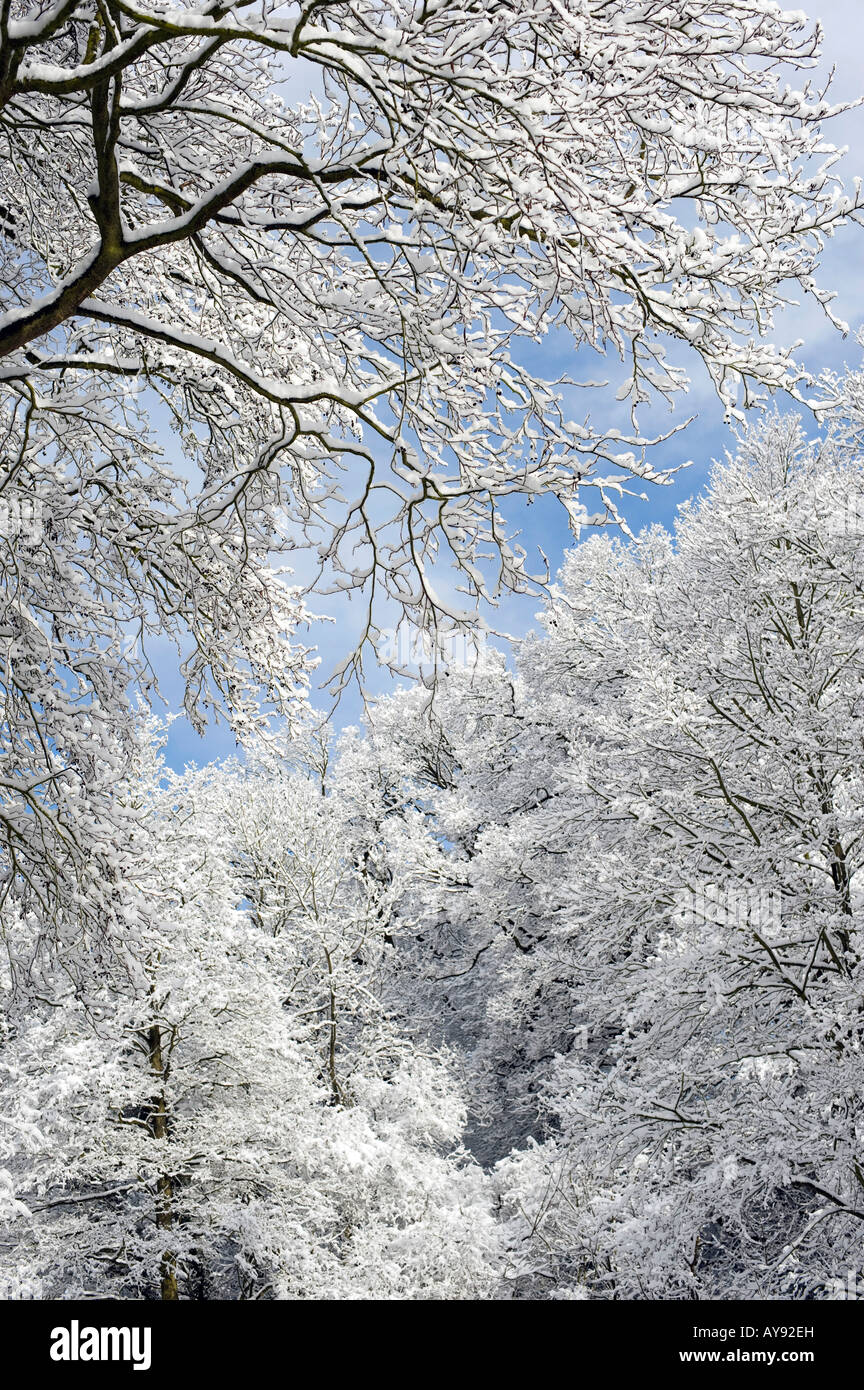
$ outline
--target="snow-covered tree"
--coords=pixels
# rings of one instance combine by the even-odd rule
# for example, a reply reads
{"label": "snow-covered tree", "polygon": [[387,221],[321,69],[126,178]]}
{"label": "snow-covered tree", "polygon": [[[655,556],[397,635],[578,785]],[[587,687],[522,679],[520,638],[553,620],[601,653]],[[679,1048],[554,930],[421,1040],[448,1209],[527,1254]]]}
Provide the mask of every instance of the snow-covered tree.
{"label": "snow-covered tree", "polygon": [[[369,989],[370,968],[357,958],[361,949],[375,962],[371,928],[351,901],[352,860],[338,877],[339,851],[330,834],[337,815],[299,775],[282,790],[234,771],[169,776],[152,763],[141,768],[137,795],[150,803],[149,837],[127,861],[123,890],[129,927],[123,956],[104,960],[85,997],[64,974],[45,979],[42,999],[21,1009],[7,988],[6,1034],[0,1060],[4,1123],[0,1153],[5,1185],[3,1287],[9,1297],[369,1299],[488,1297],[498,1281],[499,1242],[489,1181],[460,1145],[466,1110],[451,1060],[383,1015]],[[254,818],[233,826],[225,814],[249,796],[262,815],[274,812],[269,834],[282,853],[269,855],[259,884],[251,879]]]}
{"label": "snow-covered tree", "polygon": [[[423,850],[401,850],[417,867],[418,924],[427,956],[425,991],[453,1036],[467,1039],[478,1109],[493,1109],[489,1159],[516,1139],[519,1150],[498,1166],[502,1197],[512,1220],[515,1287],[530,1296],[611,1297],[824,1297],[859,1257],[862,1219],[860,942],[862,662],[864,650],[864,475],[857,452],[839,434],[810,445],[795,422],[776,417],[743,438],[739,454],[716,471],[707,495],[683,511],[673,537],[656,528],[630,546],[594,539],[572,552],[544,619],[547,635],[522,645],[517,676],[491,671],[447,680],[445,777],[425,781],[435,827]],[[396,701],[384,714],[379,748],[424,746],[423,724]],[[418,786],[429,756],[397,752]],[[853,419],[856,397],[850,390],[838,418]],[[426,753],[441,735],[427,723]]]}
{"label": "snow-covered tree", "polygon": [[[508,536],[503,498],[554,492],[579,521],[578,487],[612,473],[657,477],[639,433],[575,423],[570,392],[534,372],[519,344],[562,329],[573,346],[617,353],[628,365],[632,403],[684,388],[684,370],[663,353],[676,342],[705,364],[727,407],[801,378],[788,353],[767,343],[772,312],[795,280],[827,308],[831,297],[812,281],[823,239],[858,207],[839,191],[819,122],[832,111],[823,94],[782,80],[815,64],[819,32],[762,0],[533,4],[371,3],[135,5],[118,0],[16,0],[0,15],[0,183],[3,556],[10,742],[23,767],[3,780],[9,852],[36,797],[38,824],[66,804],[58,767],[77,778],[87,738],[81,706],[115,725],[126,688],[148,684],[147,659],[130,638],[144,631],[187,635],[187,706],[196,718],[214,691],[244,723],[257,688],[290,707],[306,666],[293,635],[303,610],[268,570],[267,553],[309,544],[319,587],[361,591],[370,605],[363,636],[374,638],[384,593],[418,623],[460,624],[479,593],[528,584],[525,554]],[[472,599],[454,606],[434,575],[444,561],[461,565]],[[314,77],[325,93],[298,104],[290,95]],[[185,459],[168,461],[167,423]],[[485,562],[490,547],[499,554],[494,581]]]}
{"label": "snow-covered tree", "polygon": [[435,695],[419,687],[380,702],[366,739],[349,731],[335,752],[310,737],[241,765],[171,776],[144,758],[138,777],[117,789],[127,828],[108,901],[122,932],[101,935],[64,909],[65,952],[32,952],[33,924],[10,906],[3,1052],[3,1194],[13,1297],[112,1291],[120,1296],[330,1298],[617,1297],[825,1297],[855,1264],[862,1234],[860,955],[864,610],[864,476],[855,440],[860,418],[855,376],[833,409],[835,432],[811,444],[795,421],[776,415],[748,434],[670,534],[657,527],[627,546],[597,537],[572,552],[544,615],[545,635],[523,643],[514,673],[500,660],[440,677]]}
{"label": "snow-covered tree", "polygon": [[557,1136],[514,1165],[516,1192],[530,1171],[535,1194],[559,1190],[547,1207],[549,1241],[563,1255],[564,1283],[625,1297],[822,1297],[858,1258],[862,1217],[860,941],[862,658],[864,639],[860,462],[835,442],[811,447],[793,424],[775,419],[717,473],[707,496],[681,516],[674,541],[651,534],[637,552],[614,554],[601,542],[574,556],[552,614],[551,666],[592,694],[594,743],[576,763],[575,787],[593,792],[593,813],[571,821],[570,910],[526,970],[532,990],[543,990],[569,957],[578,1042],[548,1070]]}
{"label": "snow-covered tree", "polygon": [[[151,699],[166,637],[180,650],[186,714],[199,729],[216,708],[249,746],[274,716],[297,732],[314,659],[303,638],[308,590],[359,599],[361,638],[334,673],[338,694],[395,613],[421,629],[468,630],[486,601],[536,583],[512,526],[511,499],[557,496],[578,529],[590,486],[603,520],[630,479],[661,480],[637,408],[687,389],[686,363],[707,374],[730,417],[775,388],[799,393],[806,379],[787,349],[770,345],[773,315],[796,284],[832,317],[831,296],[814,282],[824,238],[861,211],[861,193],[843,194],[820,124],[836,110],[805,78],[817,62],[819,32],[767,0],[394,0],[239,1],[13,0],[0,8],[0,926],[3,942],[3,1209],[11,1219],[20,1291],[146,1295],[463,1297],[492,1285],[496,1260],[487,1182],[461,1149],[460,1066],[475,1077],[474,1122],[489,1157],[534,1134],[542,1166],[578,1127],[580,1085],[595,1096],[597,1147],[554,1169],[586,1184],[576,1236],[555,1204],[567,1258],[553,1273],[560,1287],[635,1289],[638,1236],[599,1214],[604,1200],[644,1211],[610,1154],[628,1149],[631,1100],[650,1084],[668,1106],[672,1058],[684,1059],[744,1166],[750,1106],[711,1059],[720,1030],[647,1041],[686,949],[734,999],[740,1039],[790,1028],[825,1085],[853,1062],[857,837],[855,655],[841,661],[857,618],[853,544],[829,517],[832,489],[856,474],[831,447],[778,482],[776,440],[765,445],[752,523],[740,468],[671,543],[655,535],[632,557],[603,544],[583,550],[548,619],[555,630],[517,680],[500,668],[444,681],[430,719],[424,690],[382,708],[369,743],[350,740],[323,782],[267,767],[169,779],[141,753],[139,695]],[[733,1186],[733,1222],[717,1237],[713,1127],[701,1151],[670,1139],[665,1162],[691,1153],[693,1257],[682,1274],[680,1234],[657,1218],[658,1291],[711,1285],[713,1264],[736,1269],[761,1200],[773,1238],[780,1191],[801,1192],[801,1278],[832,1266],[822,1235],[852,1222],[849,1084],[845,1071],[807,1170],[795,1143]],[[544,341],[623,362],[632,425],[583,421],[573,380],[548,380],[534,347]],[[780,896],[783,925],[733,968],[726,935],[706,946],[695,917],[746,884]],[[832,408],[856,438],[861,415],[853,380]],[[514,1204],[534,1160],[527,1149],[501,1177]],[[776,1094],[789,1106],[802,1064],[797,1044]],[[712,601],[693,607],[713,563]],[[293,588],[284,562],[306,551]]]}

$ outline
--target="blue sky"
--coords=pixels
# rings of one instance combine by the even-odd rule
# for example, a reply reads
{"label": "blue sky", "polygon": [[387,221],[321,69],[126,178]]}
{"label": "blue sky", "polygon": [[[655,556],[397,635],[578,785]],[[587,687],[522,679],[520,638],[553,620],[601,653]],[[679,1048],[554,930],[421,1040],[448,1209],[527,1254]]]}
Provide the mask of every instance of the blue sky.
{"label": "blue sky", "polygon": [[[674,422],[696,415],[693,424],[656,451],[653,462],[664,467],[692,462],[668,487],[646,486],[647,501],[629,500],[623,508],[633,530],[654,522],[670,524],[680,503],[701,489],[713,460],[735,445],[721,408],[705,380],[694,370],[692,389],[671,415],[666,407],[640,418],[640,428],[664,431]],[[851,225],[840,230],[827,246],[819,278],[821,285],[839,292],[834,308],[852,329],[845,341],[813,304],[785,311],[778,320],[774,336],[777,341],[805,340],[797,358],[812,372],[861,363],[862,352],[854,335],[864,324],[864,227]],[[864,92],[864,3],[860,0],[822,0],[805,9],[812,18],[821,20],[824,28],[823,69],[836,68],[832,91],[834,101],[853,100]],[[539,543],[555,571],[572,539],[560,508],[549,500],[536,502],[520,516],[523,543],[531,554]],[[228,730],[213,728],[201,739],[182,718],[172,728],[166,753],[174,766],[224,757],[235,750]],[[826,124],[825,135],[835,144],[849,149],[838,170],[846,183],[864,172],[864,105]],[[316,625],[324,674],[349,649],[352,612],[321,599],[313,609],[338,616],[334,625]],[[560,373],[598,377],[596,357],[588,367],[561,340],[546,344],[539,369],[551,376]],[[537,598],[508,598],[499,609],[495,626],[518,637],[534,627],[539,604]],[[163,693],[175,706],[182,696],[175,662],[165,650],[159,664]],[[363,704],[354,690],[345,696],[333,719],[338,726],[360,721]],[[610,404],[611,391],[600,400],[604,424],[629,425],[625,409]],[[370,681],[374,690],[392,689],[392,680],[383,669]],[[318,693],[314,702],[323,711],[329,708],[328,696]],[[793,403],[777,399],[780,409],[796,409]],[[608,362],[608,376],[615,381],[615,363]],[[805,427],[815,428],[815,421],[805,418]],[[621,419],[612,418],[617,408]]]}

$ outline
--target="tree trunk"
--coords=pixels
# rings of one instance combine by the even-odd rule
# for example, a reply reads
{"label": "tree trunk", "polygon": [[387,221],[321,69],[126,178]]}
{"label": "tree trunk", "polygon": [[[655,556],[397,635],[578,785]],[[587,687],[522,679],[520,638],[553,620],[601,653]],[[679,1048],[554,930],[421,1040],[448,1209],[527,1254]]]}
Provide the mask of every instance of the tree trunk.
{"label": "tree trunk", "polygon": [[[173,1187],[171,1179],[166,1173],[157,1179],[157,1227],[161,1230],[171,1230],[173,1226]],[[161,1297],[162,1301],[178,1301],[179,1297],[176,1269],[176,1259],[173,1253],[166,1250],[163,1254],[160,1266],[160,1279]],[[163,1088],[154,1100],[150,1121],[151,1131],[155,1139],[167,1142],[168,1134],[166,1100]],[[164,1082],[164,1067],[161,1030],[158,1025],[153,1025],[148,1033],[150,1069]]]}

